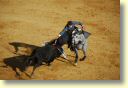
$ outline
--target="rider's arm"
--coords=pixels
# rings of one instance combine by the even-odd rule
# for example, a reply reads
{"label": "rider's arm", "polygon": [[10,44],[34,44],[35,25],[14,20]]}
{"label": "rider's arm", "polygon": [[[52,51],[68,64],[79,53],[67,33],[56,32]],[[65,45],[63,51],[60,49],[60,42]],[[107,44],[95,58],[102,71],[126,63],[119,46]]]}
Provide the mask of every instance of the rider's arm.
{"label": "rider's arm", "polygon": [[76,26],[80,25],[82,28],[80,29],[85,29],[85,27],[82,22],[76,21],[71,21],[73,26],[74,24],[75,26],[78,25]]}

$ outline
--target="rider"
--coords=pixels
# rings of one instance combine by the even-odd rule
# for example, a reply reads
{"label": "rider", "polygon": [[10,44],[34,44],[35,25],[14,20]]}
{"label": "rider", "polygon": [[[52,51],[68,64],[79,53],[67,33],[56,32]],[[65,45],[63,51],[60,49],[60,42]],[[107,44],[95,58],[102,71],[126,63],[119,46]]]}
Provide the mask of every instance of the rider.
{"label": "rider", "polygon": [[[59,37],[63,35],[66,31],[73,30],[77,29],[79,33],[83,33],[84,35],[84,28],[85,30],[83,23],[82,23],[78,21],[68,21],[66,25],[63,30],[59,33]],[[69,47],[72,51],[71,42],[73,40],[70,40],[68,44],[68,49]]]}
{"label": "rider", "polygon": [[[79,32],[84,34],[85,35],[84,31],[85,27],[84,27],[83,23],[82,23],[78,21],[68,21],[66,25],[63,30],[59,33],[59,37],[63,35],[66,31],[71,30],[75,30],[76,28]],[[69,48],[71,43],[69,43],[68,48]]]}
{"label": "rider", "polygon": [[64,28],[59,34],[59,37],[64,34],[64,32],[69,30],[73,30],[77,28],[78,28],[78,29],[83,31],[83,35],[84,33],[84,28],[85,30],[83,23],[82,23],[78,21],[68,21],[66,26]]}

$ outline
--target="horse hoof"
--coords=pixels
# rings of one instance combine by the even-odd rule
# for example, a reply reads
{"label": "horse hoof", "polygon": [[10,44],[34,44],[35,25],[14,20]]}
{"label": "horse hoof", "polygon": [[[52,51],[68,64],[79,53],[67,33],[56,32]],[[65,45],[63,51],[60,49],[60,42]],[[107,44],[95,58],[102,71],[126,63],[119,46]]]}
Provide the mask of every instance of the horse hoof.
{"label": "horse hoof", "polygon": [[80,59],[80,61],[84,61],[86,58],[86,56],[84,56],[84,57]]}
{"label": "horse hoof", "polygon": [[84,61],[84,59],[80,59],[80,61]]}
{"label": "horse hoof", "polygon": [[77,63],[74,63],[74,66],[77,66]]}

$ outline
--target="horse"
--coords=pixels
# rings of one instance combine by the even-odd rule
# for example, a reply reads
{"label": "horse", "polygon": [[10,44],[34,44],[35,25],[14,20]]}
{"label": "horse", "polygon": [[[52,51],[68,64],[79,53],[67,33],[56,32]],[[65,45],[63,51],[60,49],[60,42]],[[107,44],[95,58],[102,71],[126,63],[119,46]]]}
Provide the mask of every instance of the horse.
{"label": "horse", "polygon": [[65,44],[68,44],[68,48],[70,48],[73,52],[74,50],[75,55],[75,59],[74,64],[76,67],[78,60],[78,50],[81,49],[83,51],[84,55],[84,56],[81,60],[80,58],[81,61],[85,59],[86,57],[86,53],[87,43],[87,39],[90,35],[91,33],[84,31],[80,32],[82,31],[78,30],[77,26],[74,30],[69,30],[65,32],[64,33],[64,34],[59,37],[56,41],[56,43],[62,46]]}
{"label": "horse", "polygon": [[92,34],[91,33],[84,31],[83,32],[79,31],[76,29],[72,32],[72,40],[71,51],[72,49],[75,53],[76,54],[75,61],[74,65],[77,65],[78,59],[78,50],[82,50],[84,55],[82,59],[79,60],[81,61],[85,60],[86,56],[87,45],[87,41],[88,37]]}

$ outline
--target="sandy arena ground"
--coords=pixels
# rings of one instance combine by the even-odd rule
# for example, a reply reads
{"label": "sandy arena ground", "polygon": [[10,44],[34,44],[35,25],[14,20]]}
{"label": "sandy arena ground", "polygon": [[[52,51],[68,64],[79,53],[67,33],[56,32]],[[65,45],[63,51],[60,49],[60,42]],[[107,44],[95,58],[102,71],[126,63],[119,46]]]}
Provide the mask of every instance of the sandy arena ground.
{"label": "sandy arena ground", "polygon": [[[120,40],[120,0],[0,0],[0,57],[0,79],[4,79],[9,80],[13,79],[17,79],[46,80],[119,80],[120,78]],[[59,33],[64,27],[68,20],[77,20],[83,22],[86,26],[86,30],[92,34],[88,39],[88,46],[87,57],[85,61],[79,61],[78,66],[74,66],[70,63],[63,59],[61,57],[54,61],[50,67],[46,66],[41,66],[37,68],[33,77],[31,78],[24,73],[20,72],[18,68],[16,68],[21,75],[20,78],[16,76],[15,72],[11,66],[3,67],[4,63],[4,59],[7,59],[11,64],[18,65],[15,61],[21,59],[22,55],[26,55],[30,54],[31,50],[30,46],[34,45],[35,46],[41,46],[42,43],[46,41],[50,41],[51,39],[56,38]],[[74,53],[69,50],[65,44],[64,48],[67,55],[69,59],[73,62],[75,57]],[[19,48],[17,55],[14,52],[15,50],[13,46],[8,43],[16,42],[20,43],[16,46],[23,46]],[[30,74],[32,70],[32,67],[29,67],[26,71],[26,73]],[[80,59],[83,55],[81,51],[79,51],[79,57]],[[28,45],[25,48],[24,45]]]}

